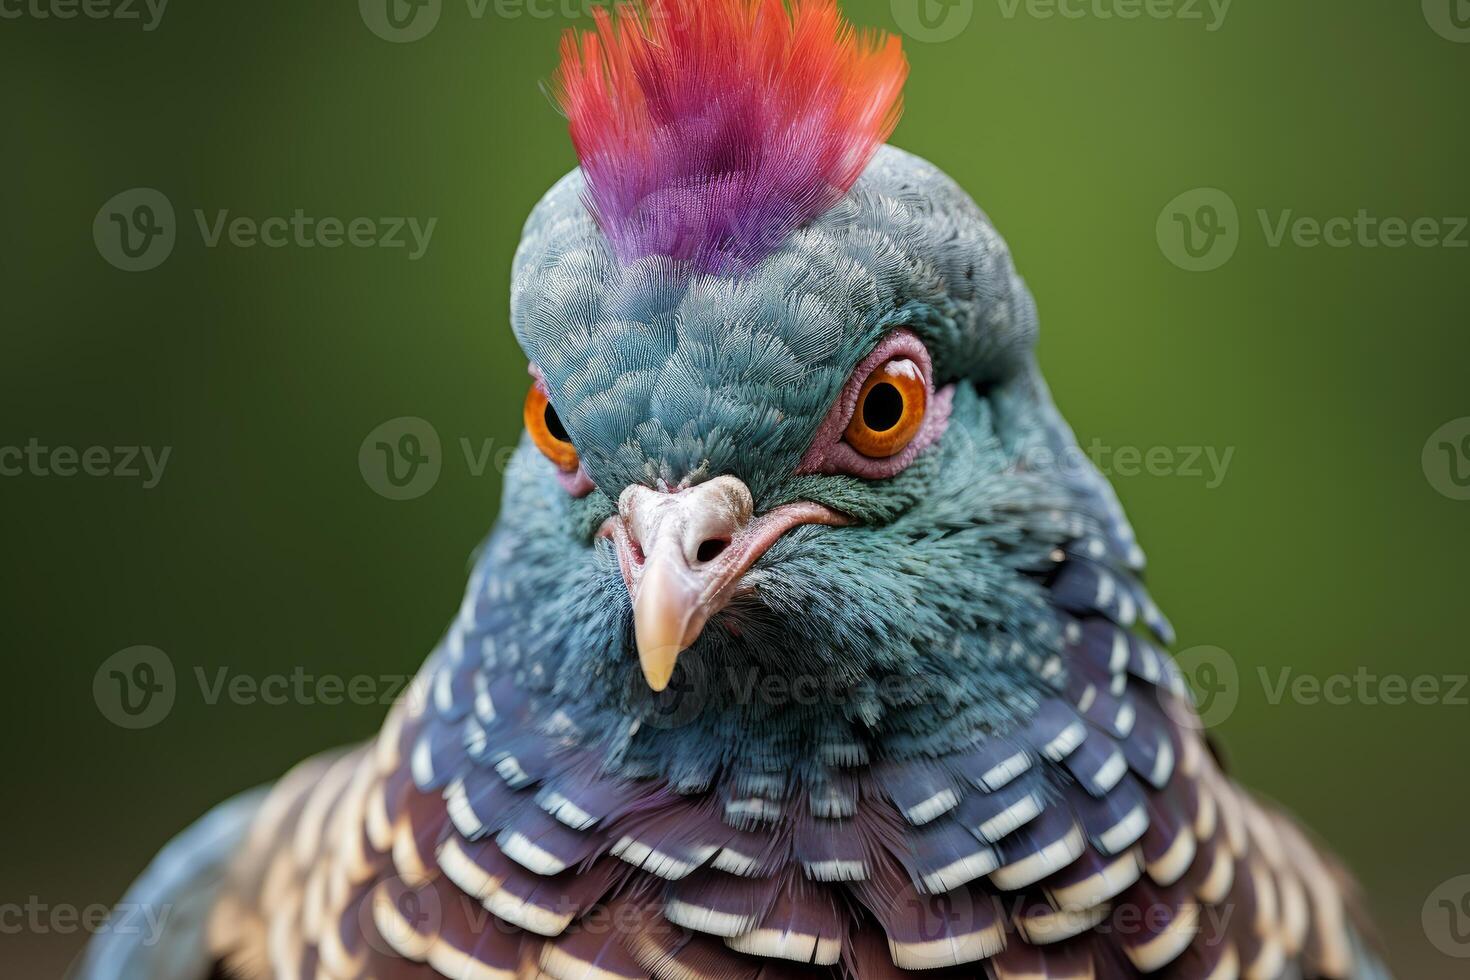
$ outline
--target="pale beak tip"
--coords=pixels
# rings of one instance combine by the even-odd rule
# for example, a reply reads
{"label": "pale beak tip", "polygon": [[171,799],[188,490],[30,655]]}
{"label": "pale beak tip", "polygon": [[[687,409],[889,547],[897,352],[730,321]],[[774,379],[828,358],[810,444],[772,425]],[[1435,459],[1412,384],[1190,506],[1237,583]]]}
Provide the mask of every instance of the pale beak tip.
{"label": "pale beak tip", "polygon": [[650,688],[656,693],[664,691],[669,685],[678,656],[684,648],[673,644],[659,643],[644,644],[640,642],[638,646],[640,663],[644,677]]}
{"label": "pale beak tip", "polygon": [[634,624],[638,654],[645,680],[656,693],[668,687],[678,656],[695,641],[704,623],[697,581],[692,581],[666,556],[650,558],[634,604]]}

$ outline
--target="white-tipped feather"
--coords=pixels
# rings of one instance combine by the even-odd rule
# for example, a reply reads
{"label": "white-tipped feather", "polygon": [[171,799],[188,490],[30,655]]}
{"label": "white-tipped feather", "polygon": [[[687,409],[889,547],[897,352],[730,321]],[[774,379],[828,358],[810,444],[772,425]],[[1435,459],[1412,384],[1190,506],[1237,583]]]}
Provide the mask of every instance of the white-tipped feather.
{"label": "white-tipped feather", "polygon": [[741,876],[751,876],[758,865],[758,859],[754,857],[745,855],[729,847],[725,847],[719,850],[712,859],[711,866],[729,873]]}
{"label": "white-tipped feather", "polygon": [[895,965],[902,969],[922,970],[961,965],[987,959],[1002,950],[1005,944],[1003,928],[997,924],[968,934],[921,942],[903,942],[889,941],[890,955]]}
{"label": "white-tipped feather", "polygon": [[1171,741],[1165,736],[1161,736],[1158,748],[1153,771],[1150,777],[1150,782],[1155,786],[1162,786],[1166,784],[1171,776],[1174,762],[1174,750]]}
{"label": "white-tipped feather", "polygon": [[1100,834],[1096,842],[1101,850],[1106,854],[1118,854],[1139,840],[1148,828],[1149,820],[1144,804],[1140,803],[1112,827]]}
{"label": "white-tipped feather", "polygon": [[858,860],[829,860],[818,862],[805,862],[803,866],[808,876],[814,880],[831,882],[864,880],[867,876],[867,868],[865,862]]}
{"label": "white-tipped feather", "polygon": [[502,852],[508,857],[529,870],[544,876],[556,875],[568,868],[568,863],[540,846],[518,831],[511,830],[501,834],[497,841]]}
{"label": "white-tipped feather", "polygon": [[981,776],[979,782],[988,792],[994,792],[1008,784],[1015,778],[1026,771],[1031,767],[1031,757],[1026,752],[1019,752],[992,767]]}
{"label": "white-tipped feather", "polygon": [[757,923],[753,916],[718,911],[672,898],[664,904],[664,915],[671,922],[697,932],[723,937],[735,937],[750,931]]}
{"label": "white-tipped feather", "polygon": [[597,819],[592,816],[558,792],[547,790],[538,795],[537,802],[542,808],[560,822],[574,829],[581,830],[589,829],[597,823]]}
{"label": "white-tipped feather", "polygon": [[478,899],[484,899],[499,887],[501,880],[486,873],[466,855],[458,838],[451,837],[438,849],[437,858],[441,870],[449,880],[466,893]]}
{"label": "white-tipped feather", "polygon": [[1087,909],[1111,900],[1138,881],[1142,873],[1141,860],[1136,851],[1130,851],[1096,873],[1072,885],[1047,889],[1047,895],[1054,906],[1061,909]]}
{"label": "white-tipped feather", "polygon": [[1114,750],[1107,760],[1098,770],[1093,778],[1099,790],[1105,794],[1114,789],[1127,771],[1127,762],[1121,751]]}
{"label": "white-tipped feather", "polygon": [[1197,852],[1197,839],[1188,827],[1180,827],[1173,841],[1162,856],[1148,864],[1147,868],[1150,878],[1160,886],[1167,887],[1176,883],[1188,870],[1192,864]]}
{"label": "white-tipped feather", "polygon": [[457,980],[519,980],[519,971],[495,969],[469,956],[446,943],[437,941],[431,945],[427,955],[427,961],[439,975]]}
{"label": "white-tipped feather", "polygon": [[975,831],[985,840],[993,843],[998,841],[1036,817],[1042,812],[1043,803],[1034,792],[1024,797],[1000,813],[981,824]]}
{"label": "white-tipped feather", "polygon": [[[379,933],[392,949],[404,957],[416,962],[425,962],[432,940],[418,934],[411,923],[388,895],[386,888],[380,886],[371,899],[374,922]],[[279,975],[292,976],[296,972],[294,963],[291,970]]]}
{"label": "white-tipped feather", "polygon": [[1010,891],[1027,887],[1069,864],[1082,854],[1086,844],[1080,828],[1075,826],[1065,836],[1050,845],[1018,861],[1002,867],[991,873],[990,880],[999,888]]}
{"label": "white-tipped feather", "polygon": [[554,937],[563,933],[574,917],[573,912],[559,913],[525,901],[502,888],[497,890],[483,900],[484,907],[498,917],[525,930],[547,937]]}
{"label": "white-tipped feather", "polygon": [[841,942],[837,939],[769,929],[756,929],[742,936],[727,938],[726,945],[732,949],[755,956],[788,960],[819,965],[834,965],[839,961],[841,953]]}
{"label": "white-tipped feather", "polygon": [[1023,937],[1033,945],[1047,945],[1074,937],[1100,924],[1111,913],[1111,905],[1105,904],[1090,908],[1074,910],[1056,910],[1020,917],[1015,924]]}
{"label": "white-tipped feather", "polygon": [[922,882],[926,891],[932,894],[937,894],[949,891],[992,872],[999,867],[999,860],[994,851],[985,848],[957,860],[946,866],[923,877]]}
{"label": "white-tipped feather", "polygon": [[913,825],[923,825],[928,823],[957,806],[959,802],[959,795],[952,789],[946,788],[937,792],[927,799],[905,810],[905,816]]}
{"label": "white-tipped feather", "polygon": [[1189,945],[1197,930],[1199,919],[1199,907],[1193,903],[1187,903],[1179,909],[1171,923],[1150,941],[1137,946],[1124,946],[1125,952],[1140,972],[1151,973],[1173,962]]}
{"label": "white-tipped feather", "polygon": [[696,861],[684,861],[650,847],[630,837],[624,836],[610,850],[611,855],[666,880],[677,880],[688,876],[713,854],[714,848],[703,849],[696,854]]}
{"label": "white-tipped feather", "polygon": [[1081,721],[1075,721],[1067,726],[1041,750],[1044,754],[1056,762],[1064,759],[1080,746],[1086,735],[1086,729]]}
{"label": "white-tipped feather", "polygon": [[429,786],[434,780],[434,770],[429,742],[427,737],[422,737],[415,743],[411,756],[411,773],[416,785],[421,786]]}
{"label": "white-tipped feather", "polygon": [[1223,902],[1228,896],[1235,879],[1235,860],[1226,848],[1220,847],[1216,849],[1214,861],[1205,879],[1197,889],[1197,896],[1206,903],[1213,905]]}
{"label": "white-tipped feather", "polygon": [[462,781],[456,780],[445,791],[446,811],[455,827],[464,838],[471,839],[478,837],[486,829],[470,806]]}

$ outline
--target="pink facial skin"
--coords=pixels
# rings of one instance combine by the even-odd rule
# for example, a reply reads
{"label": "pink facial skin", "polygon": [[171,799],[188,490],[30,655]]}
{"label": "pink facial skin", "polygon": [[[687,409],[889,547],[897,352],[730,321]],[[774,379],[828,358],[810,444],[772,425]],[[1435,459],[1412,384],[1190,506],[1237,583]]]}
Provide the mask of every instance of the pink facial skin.
{"label": "pink facial skin", "polygon": [[[578,469],[572,473],[556,468],[557,479],[566,491],[575,498],[585,497],[595,489],[595,485],[583,466],[579,464]],[[534,386],[550,399],[541,371],[538,366],[532,363],[528,365],[528,372],[534,380]]]}
{"label": "pink facial skin", "polygon": [[[798,474],[847,474],[869,479],[887,479],[905,470],[917,456],[942,436],[949,420],[953,396],[953,385],[934,390],[932,361],[922,341],[908,329],[899,329],[886,336],[854,371],[814,437],[812,445],[797,469]],[[906,358],[919,368],[928,394],[926,416],[918,433],[906,448],[891,457],[875,458],[865,456],[844,440],[863,386],[873,372],[894,358]]]}
{"label": "pink facial skin", "polygon": [[566,491],[575,498],[585,497],[595,489],[595,485],[583,466],[579,466],[575,472],[568,473],[558,469],[556,474],[558,480]]}

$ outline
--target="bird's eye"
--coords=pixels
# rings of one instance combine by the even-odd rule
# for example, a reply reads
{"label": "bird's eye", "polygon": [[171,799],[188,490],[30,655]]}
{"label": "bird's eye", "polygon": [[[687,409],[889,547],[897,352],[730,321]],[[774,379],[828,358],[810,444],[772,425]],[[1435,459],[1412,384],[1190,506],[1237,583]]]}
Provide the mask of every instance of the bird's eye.
{"label": "bird's eye", "polygon": [[855,449],[867,457],[880,459],[893,456],[901,452],[911,443],[922,427],[927,408],[927,387],[923,373],[913,360],[900,356],[886,361],[873,371],[860,390],[852,416],[845,433],[845,440]]}
{"label": "bird's eye", "polygon": [[539,383],[529,390],[524,407],[524,423],[538,449],[563,472],[570,473],[577,471],[580,464],[578,453],[549,398]]}

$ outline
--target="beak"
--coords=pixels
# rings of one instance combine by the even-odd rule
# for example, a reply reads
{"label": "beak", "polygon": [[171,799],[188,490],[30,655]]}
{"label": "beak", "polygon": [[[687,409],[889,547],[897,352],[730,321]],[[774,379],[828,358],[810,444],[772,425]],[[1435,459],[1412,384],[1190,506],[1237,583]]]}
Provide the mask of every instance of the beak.
{"label": "beak", "polygon": [[762,515],[754,515],[752,495],[744,483],[733,476],[724,476],[678,491],[657,491],[635,484],[626,488],[619,499],[619,514],[609,519],[600,533],[613,539],[633,608],[637,648],[644,677],[652,690],[663,691],[669,684],[678,656],[695,641],[711,617],[724,608],[739,589],[745,572],[787,531],[802,524],[842,525],[849,522],[843,515],[822,505],[805,501],[782,505]]}

